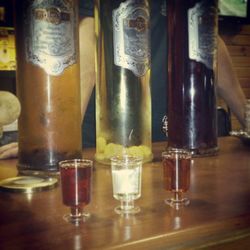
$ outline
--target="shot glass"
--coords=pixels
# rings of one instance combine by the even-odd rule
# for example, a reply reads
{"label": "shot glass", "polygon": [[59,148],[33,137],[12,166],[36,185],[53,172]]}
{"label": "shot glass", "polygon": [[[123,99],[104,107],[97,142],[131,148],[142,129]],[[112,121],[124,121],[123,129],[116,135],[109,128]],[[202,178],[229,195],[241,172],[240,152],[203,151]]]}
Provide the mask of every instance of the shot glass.
{"label": "shot glass", "polygon": [[130,156],[124,155],[126,156],[115,156],[111,158],[112,186],[113,184],[113,197],[118,200],[120,200],[120,205],[114,209],[117,214],[135,214],[140,211],[140,207],[134,205],[134,201],[140,198],[141,194],[141,187],[142,165],[142,157],[136,157]]}
{"label": "shot glass", "polygon": [[78,224],[84,221],[91,215],[83,210],[86,205],[90,203],[91,193],[91,183],[92,169],[93,163],[91,160],[83,159],[73,159],[71,160],[67,160],[59,162],[59,166],[61,179],[62,199],[64,205],[70,207],[70,213],[64,215],[63,217],[66,221],[74,224]]}
{"label": "shot glass", "polygon": [[188,190],[190,186],[190,176],[191,156],[191,152],[187,150],[183,149],[170,148],[162,153],[163,173],[163,181],[164,189],[172,193],[172,197],[165,200],[165,203],[171,206],[176,208],[179,206],[188,205],[190,202],[188,198],[183,196]]}

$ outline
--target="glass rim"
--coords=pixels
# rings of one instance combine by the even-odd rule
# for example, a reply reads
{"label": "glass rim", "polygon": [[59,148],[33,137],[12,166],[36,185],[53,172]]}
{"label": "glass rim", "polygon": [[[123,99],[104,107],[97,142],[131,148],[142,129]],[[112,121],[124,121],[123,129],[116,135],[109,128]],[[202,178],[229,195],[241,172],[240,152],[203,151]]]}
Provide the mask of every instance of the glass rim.
{"label": "glass rim", "polygon": [[[89,159],[80,159],[74,158],[76,159],[72,159],[64,160],[60,161],[58,164],[60,168],[69,167],[73,168],[76,167],[93,167],[93,161]],[[81,166],[76,164],[80,164],[78,163],[82,164]]]}
{"label": "glass rim", "polygon": [[113,156],[110,158],[111,164],[114,163],[139,163],[143,161],[143,157],[141,156],[125,155],[119,155],[121,156],[116,155],[118,156]]}
{"label": "glass rim", "polygon": [[171,153],[182,154],[187,155],[191,157],[192,157],[192,151],[188,149],[180,148],[167,148],[166,150],[162,152],[161,156],[163,157]]}

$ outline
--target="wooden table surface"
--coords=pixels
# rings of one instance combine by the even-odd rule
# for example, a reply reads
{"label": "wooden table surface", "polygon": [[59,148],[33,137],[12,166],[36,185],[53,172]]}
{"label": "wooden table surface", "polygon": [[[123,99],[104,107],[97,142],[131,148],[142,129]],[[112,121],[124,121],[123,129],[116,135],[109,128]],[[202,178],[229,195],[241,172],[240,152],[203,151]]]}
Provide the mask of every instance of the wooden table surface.
{"label": "wooden table surface", "polygon": [[[162,180],[161,153],[165,149],[165,143],[154,143],[153,148],[155,157],[154,162],[143,165],[142,188],[142,197],[135,203],[141,207],[141,212],[133,216],[125,217],[115,214],[113,209],[119,203],[112,196],[111,174],[110,167],[99,164],[95,164],[93,179],[92,202],[86,208],[91,212],[91,216],[86,223],[77,227],[64,221],[62,217],[69,209],[62,204],[60,185],[52,190],[35,193],[31,195],[16,193],[0,192],[0,250],[21,249],[103,249],[194,249],[199,248],[210,249],[250,249],[250,147],[244,146],[239,139],[231,137],[219,138],[220,151],[218,156],[201,158],[195,158],[191,170],[191,188],[187,194],[191,201],[190,205],[179,210],[168,207],[163,201],[169,194],[162,188]],[[17,175],[16,160],[0,161],[0,179]],[[83,150],[84,157],[93,158],[94,149]]]}

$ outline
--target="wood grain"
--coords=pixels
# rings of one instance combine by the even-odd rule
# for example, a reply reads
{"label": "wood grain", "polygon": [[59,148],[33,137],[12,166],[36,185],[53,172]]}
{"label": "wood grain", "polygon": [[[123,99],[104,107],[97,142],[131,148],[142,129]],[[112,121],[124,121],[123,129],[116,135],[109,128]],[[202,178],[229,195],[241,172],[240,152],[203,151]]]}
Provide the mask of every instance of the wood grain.
{"label": "wood grain", "polygon": [[[123,217],[115,214],[113,210],[118,203],[112,196],[112,191],[110,167],[95,163],[95,168],[93,172],[93,179],[92,202],[86,208],[91,214],[90,219],[78,228],[65,222],[62,217],[69,209],[62,204],[60,185],[53,190],[36,193],[29,195],[4,192],[0,192],[0,250],[23,249],[37,249],[41,250],[60,249],[195,249],[249,249],[250,237],[250,148],[243,145],[239,139],[231,137],[226,137],[219,140],[220,150],[218,156],[202,158],[194,158],[191,170],[191,188],[187,194],[191,201],[190,205],[180,210],[175,210],[165,205],[163,201],[169,194],[162,188],[162,177],[161,152],[165,150],[166,142],[153,144],[154,162],[143,165],[142,192],[142,197],[135,202],[141,207],[141,212],[134,216]],[[16,160],[0,161],[0,178],[16,176]],[[94,159],[94,149],[87,149],[83,151],[84,157]]]}

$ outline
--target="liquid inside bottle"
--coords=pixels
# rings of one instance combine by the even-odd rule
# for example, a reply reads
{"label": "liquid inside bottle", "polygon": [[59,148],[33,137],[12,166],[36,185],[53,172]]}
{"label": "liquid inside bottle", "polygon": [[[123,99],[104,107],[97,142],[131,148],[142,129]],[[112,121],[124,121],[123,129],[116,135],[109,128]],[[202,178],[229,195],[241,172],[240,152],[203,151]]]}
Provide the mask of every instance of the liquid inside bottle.
{"label": "liquid inside bottle", "polygon": [[199,0],[177,1],[169,0],[168,5],[168,68],[168,146],[175,148],[183,148],[191,150],[194,156],[216,154],[218,150],[217,143],[216,97],[215,92],[216,71],[217,27],[217,1]]}
{"label": "liquid inside bottle", "polygon": [[78,50],[78,8],[77,1],[73,0],[60,1],[16,0],[15,5],[16,53],[17,51],[17,92],[21,105],[21,113],[18,124],[19,134],[18,142],[19,144],[18,167],[20,172],[34,172],[38,171],[47,172],[53,172],[58,171],[58,162],[62,160],[74,158],[81,158],[81,125],[80,102],[80,80]]}
{"label": "liquid inside bottle", "polygon": [[96,160],[100,162],[109,164],[112,156],[125,154],[144,157],[144,161],[152,160],[151,143],[151,105],[150,86],[149,82],[150,76],[149,12],[149,6],[148,1],[144,0],[138,1],[110,1],[96,1],[95,11],[97,40],[97,68],[96,101],[96,132],[97,136],[96,147]]}

